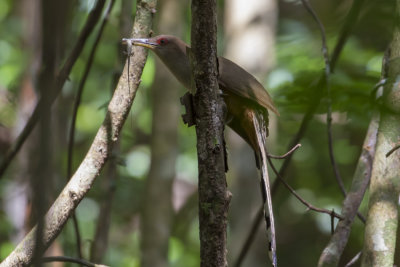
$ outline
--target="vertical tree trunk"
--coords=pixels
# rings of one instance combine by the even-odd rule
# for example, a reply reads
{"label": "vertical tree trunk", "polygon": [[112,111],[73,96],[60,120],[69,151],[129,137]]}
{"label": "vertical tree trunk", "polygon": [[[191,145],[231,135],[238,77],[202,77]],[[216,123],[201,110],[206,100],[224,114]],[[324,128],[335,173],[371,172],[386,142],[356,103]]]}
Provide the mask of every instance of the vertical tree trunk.
{"label": "vertical tree trunk", "polygon": [[400,151],[398,150],[387,157],[387,153],[397,144],[400,139],[400,83],[397,78],[400,73],[400,65],[398,59],[400,55],[400,1],[396,0],[396,23],[390,48],[390,53],[388,65],[388,75],[383,94],[383,105],[381,109],[381,119],[379,127],[378,134],[376,153],[374,160],[370,186],[370,195],[368,215],[365,232],[365,240],[362,261],[362,266],[366,266],[393,267],[396,239],[396,235],[398,220],[398,206],[400,187],[399,181],[400,177]]}
{"label": "vertical tree trunk", "polygon": [[218,80],[216,35],[217,31],[216,8],[216,0],[192,0],[192,24],[191,33],[192,53],[191,57],[193,80],[197,90],[193,100],[196,113],[196,125],[199,178],[199,209],[200,231],[200,245],[201,267],[218,266],[222,267],[227,266],[226,255],[226,236],[227,216],[229,201],[225,176],[225,153],[223,133],[224,129],[224,118],[222,106],[222,99],[219,93]]}

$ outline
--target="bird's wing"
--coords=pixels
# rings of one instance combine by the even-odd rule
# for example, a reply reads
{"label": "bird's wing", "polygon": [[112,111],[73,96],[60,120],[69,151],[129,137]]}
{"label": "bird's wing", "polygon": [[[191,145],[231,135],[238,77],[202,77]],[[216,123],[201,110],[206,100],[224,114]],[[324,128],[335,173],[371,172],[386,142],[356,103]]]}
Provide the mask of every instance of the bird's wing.
{"label": "bird's wing", "polygon": [[219,71],[219,82],[222,87],[238,95],[253,101],[279,115],[279,113],[276,108],[270,96],[261,84],[257,81],[255,77],[239,66],[233,62],[223,57],[218,57]]}

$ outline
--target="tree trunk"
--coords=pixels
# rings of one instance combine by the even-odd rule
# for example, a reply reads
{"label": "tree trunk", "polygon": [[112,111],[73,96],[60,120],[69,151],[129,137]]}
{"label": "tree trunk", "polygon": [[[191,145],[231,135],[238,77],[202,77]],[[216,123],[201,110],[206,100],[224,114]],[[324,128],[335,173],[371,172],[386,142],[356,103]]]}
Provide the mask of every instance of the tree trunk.
{"label": "tree trunk", "polygon": [[390,54],[387,69],[388,77],[384,88],[383,99],[383,104],[381,108],[381,119],[378,131],[376,154],[373,163],[373,167],[370,186],[370,194],[369,207],[365,233],[365,240],[362,261],[362,266],[367,267],[367,266],[392,267],[394,262],[394,257],[398,219],[398,206],[400,187],[399,181],[400,177],[400,150],[395,151],[390,155],[386,155],[390,150],[397,145],[400,138],[400,84],[397,77],[400,75],[400,65],[398,59],[400,55],[400,26],[399,22],[400,14],[400,1],[396,1],[396,23],[390,48]]}
{"label": "tree trunk", "polygon": [[196,93],[194,97],[194,106],[196,114],[196,123],[197,145],[199,176],[199,210],[200,232],[200,247],[201,267],[207,267],[214,266],[223,267],[227,266],[226,255],[226,236],[227,216],[229,201],[225,176],[225,146],[223,134],[224,130],[224,118],[222,106],[223,101],[219,93],[217,61],[217,46],[216,37],[217,31],[216,0],[192,0],[192,22],[191,35],[192,52],[191,56],[193,83],[196,87]]}

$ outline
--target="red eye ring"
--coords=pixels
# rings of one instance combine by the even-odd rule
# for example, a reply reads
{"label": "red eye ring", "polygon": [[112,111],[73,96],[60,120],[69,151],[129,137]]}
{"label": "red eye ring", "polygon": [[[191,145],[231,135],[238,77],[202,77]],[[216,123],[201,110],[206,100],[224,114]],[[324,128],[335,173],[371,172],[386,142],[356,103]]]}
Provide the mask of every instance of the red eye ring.
{"label": "red eye ring", "polygon": [[164,45],[168,43],[168,40],[165,38],[161,38],[157,40],[157,43],[160,45]]}

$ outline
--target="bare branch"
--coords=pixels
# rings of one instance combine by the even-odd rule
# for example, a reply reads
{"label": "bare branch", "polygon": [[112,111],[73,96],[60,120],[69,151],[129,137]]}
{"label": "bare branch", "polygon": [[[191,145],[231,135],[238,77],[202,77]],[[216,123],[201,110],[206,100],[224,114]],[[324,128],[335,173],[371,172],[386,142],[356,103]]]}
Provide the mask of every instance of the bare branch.
{"label": "bare branch", "polygon": [[41,259],[42,263],[57,262],[67,262],[74,263],[89,267],[109,267],[105,265],[96,264],[82,259],[78,259],[65,256],[52,256],[50,257],[44,257]]}
{"label": "bare branch", "polygon": [[358,162],[350,190],[343,202],[342,212],[345,219],[339,222],[334,233],[331,238],[328,244],[322,253],[317,266],[337,266],[341,256],[348,241],[352,224],[356,215],[370,180],[372,169],[372,161],[374,157],[379,120],[379,116],[375,114],[370,123],[363,146],[363,149]]}
{"label": "bare branch", "polygon": [[[61,231],[72,212],[90,189],[95,179],[99,174],[111,153],[113,144],[117,141],[124,122],[128,114],[139,84],[140,84],[140,77],[146,60],[147,52],[142,48],[135,46],[131,69],[133,73],[127,74],[127,64],[125,67],[114,94],[108,106],[106,117],[95,138],[86,156],[70,181],[63,190],[48,212],[45,219],[45,226],[43,237],[43,243],[47,248]],[[36,234],[36,226],[20,243],[16,248],[0,265],[2,267],[27,265],[31,262],[33,253],[34,237]],[[156,5],[156,0],[143,0],[137,2],[137,8],[134,26],[132,32],[135,37],[139,37],[148,36],[151,30],[152,15]],[[130,90],[127,81],[128,74],[132,76]]]}
{"label": "bare branch", "polygon": [[392,149],[387,152],[385,156],[388,157],[393,153],[400,148],[400,144],[397,145],[392,148]]}
{"label": "bare branch", "polygon": [[301,147],[301,144],[298,144],[296,145],[287,152],[284,154],[280,156],[272,155],[273,154],[268,154],[269,159],[270,158],[277,159],[284,159],[288,157],[288,156],[294,152],[300,147]]}
{"label": "bare branch", "polygon": [[301,0],[306,9],[311,15],[318,25],[321,33],[322,47],[323,56],[325,64],[325,68],[324,72],[325,76],[325,84],[327,92],[327,122],[328,144],[330,161],[334,171],[335,178],[344,197],[346,196],[346,192],[343,181],[341,177],[339,169],[337,164],[335,158],[333,150],[332,124],[332,104],[330,82],[330,64],[329,59],[328,48],[326,42],[326,36],[324,27],[322,23],[317,15],[307,0]]}
{"label": "bare branch", "polygon": [[357,25],[357,21],[361,10],[365,0],[354,0],[348,14],[347,13],[345,21],[343,25],[334,49],[332,54],[330,62],[331,72],[333,72],[336,66],[336,64],[342,51],[344,46],[348,39],[355,26]]}
{"label": "bare branch", "polygon": [[361,257],[362,256],[362,252],[361,251],[357,253],[345,266],[345,267],[349,267],[354,265]]}
{"label": "bare branch", "polygon": [[325,73],[327,77],[325,78],[328,78],[330,73],[330,69],[329,56],[327,44],[326,40],[326,36],[325,29],[321,21],[316,13],[311,6],[308,0],[301,0],[302,4],[311,15],[316,22],[319,28],[321,34],[322,46],[322,51],[325,63]]}
{"label": "bare branch", "polygon": [[[342,51],[344,46],[348,39],[350,34],[357,23],[356,23],[361,10],[362,5],[365,0],[354,0],[349,12],[345,18],[345,22],[341,30],[341,32],[330,60],[330,71],[333,72],[340,54]],[[307,111],[296,134],[292,139],[288,146],[288,150],[300,142],[317,108],[321,98],[322,98],[322,94],[318,91],[314,96],[315,98],[312,104]],[[279,171],[280,176],[284,177],[292,158],[293,154],[289,154],[283,163]],[[278,179],[273,182],[271,193],[273,194],[277,191],[279,183]],[[253,229],[250,229],[249,234],[247,238],[245,243],[246,245],[251,238]],[[245,254],[246,246],[244,246],[239,254],[244,258]],[[253,225],[258,225],[263,218],[257,217],[258,223],[254,223]],[[317,86],[321,86],[322,79],[321,78]],[[240,267],[240,263],[239,265],[235,265],[235,267]]]}
{"label": "bare branch", "polygon": [[302,203],[309,209],[320,213],[324,213],[337,218],[341,220],[345,219],[344,218],[343,216],[338,214],[332,210],[333,211],[329,210],[320,208],[318,208],[309,203],[300,196],[288,183],[284,180],[275,167],[272,162],[270,158],[268,158],[269,164],[270,164],[272,169],[277,176],[277,177],[292,194]]}

